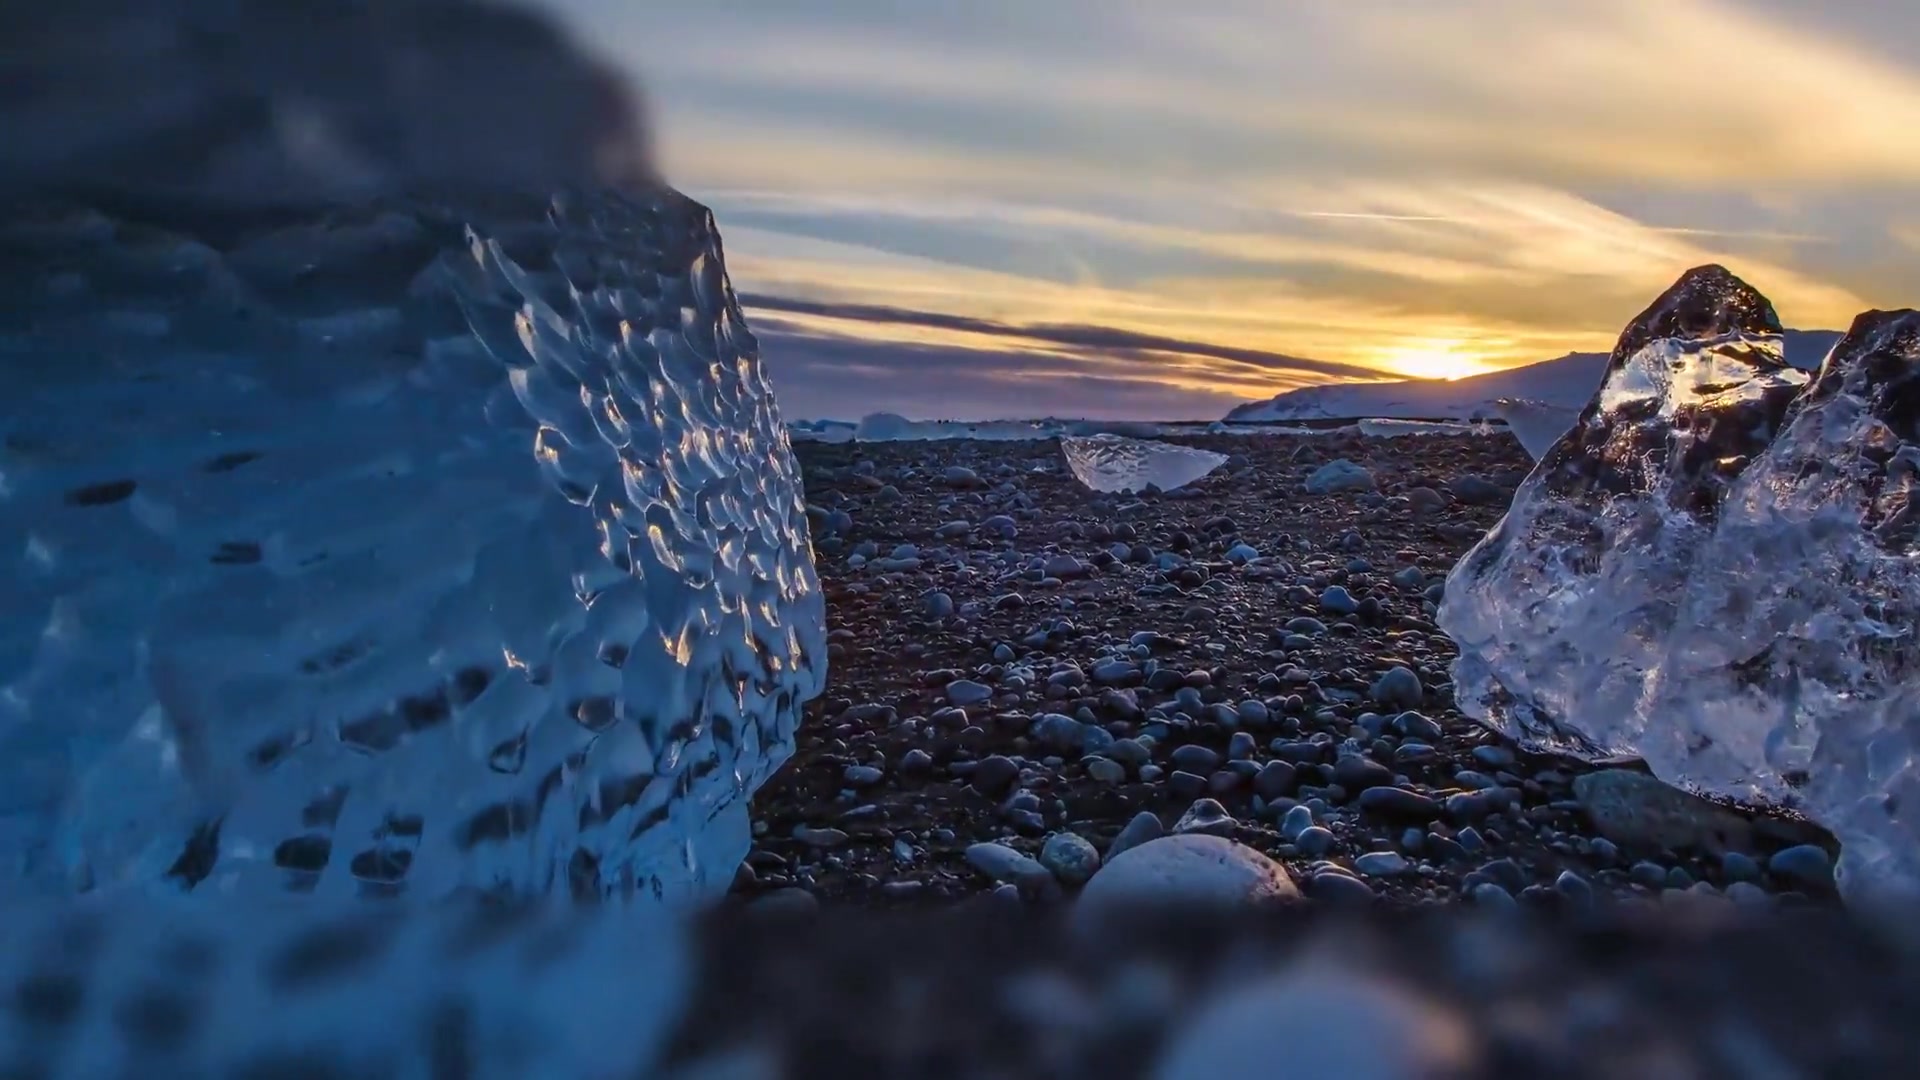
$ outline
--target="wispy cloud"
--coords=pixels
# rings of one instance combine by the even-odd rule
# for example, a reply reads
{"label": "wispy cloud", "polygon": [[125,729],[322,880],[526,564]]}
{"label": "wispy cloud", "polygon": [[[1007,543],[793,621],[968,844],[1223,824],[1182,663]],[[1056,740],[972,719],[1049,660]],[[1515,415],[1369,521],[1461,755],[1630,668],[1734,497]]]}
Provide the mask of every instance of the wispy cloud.
{"label": "wispy cloud", "polygon": [[[1259,396],[1302,380],[1513,364],[1608,345],[1620,326],[1686,266],[1724,261],[1772,296],[1791,325],[1838,326],[1864,307],[1915,303],[1920,274],[1910,193],[1920,186],[1920,62],[1899,44],[1920,35],[1920,11],[1875,0],[1645,0],[1560,5],[1524,0],[1372,0],[1363,4],[1222,0],[1176,6],[1156,0],[994,0],[903,8],[890,0],[716,0],[657,9],[613,0],[552,0],[599,49],[647,78],[670,177],[718,212],[737,284],[786,305],[755,310],[770,350],[802,349],[788,368],[855,394],[899,397],[875,375],[914,370],[930,407],[977,398],[1022,403],[1056,379],[1142,406],[1157,384],[1192,408],[1211,408],[1210,394]],[[836,350],[864,380],[829,377]]]}

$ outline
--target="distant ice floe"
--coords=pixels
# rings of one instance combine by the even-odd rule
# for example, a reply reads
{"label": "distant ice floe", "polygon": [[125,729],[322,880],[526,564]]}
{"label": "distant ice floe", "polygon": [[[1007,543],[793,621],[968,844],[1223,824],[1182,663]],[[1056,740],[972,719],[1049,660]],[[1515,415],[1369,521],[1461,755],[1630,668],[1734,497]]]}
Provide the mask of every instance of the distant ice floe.
{"label": "distant ice floe", "polygon": [[1028,441],[1046,439],[1058,434],[1058,429],[1050,429],[1041,422],[1021,420],[959,421],[937,420],[911,420],[892,413],[875,413],[864,417],[856,426],[852,436],[855,442],[875,442],[964,439],[990,441]]}
{"label": "distant ice floe", "polygon": [[1457,422],[1434,422],[1388,418],[1361,419],[1353,426],[1364,436],[1389,438],[1413,435],[1476,435],[1487,434],[1496,430],[1483,423]]}
{"label": "distant ice floe", "polygon": [[1266,422],[1240,423],[1188,421],[1109,421],[1042,419],[1033,420],[1011,419],[972,421],[940,420],[912,420],[893,414],[876,412],[855,423],[833,420],[806,420],[789,422],[787,428],[790,441],[828,444],[963,440],[1016,442],[1102,435],[1149,439],[1173,436],[1220,435],[1255,437],[1319,436],[1356,432],[1371,437],[1395,437],[1411,435],[1497,434],[1502,429],[1482,422],[1422,421],[1386,418],[1366,419],[1336,426],[1313,427]]}
{"label": "distant ice floe", "polygon": [[1115,435],[1102,434],[1086,437],[1064,436],[1060,441],[1067,462],[1075,477],[1092,490],[1104,493],[1137,492],[1150,486],[1167,492],[1201,479],[1228,460],[1225,455],[1176,444],[1132,439]]}

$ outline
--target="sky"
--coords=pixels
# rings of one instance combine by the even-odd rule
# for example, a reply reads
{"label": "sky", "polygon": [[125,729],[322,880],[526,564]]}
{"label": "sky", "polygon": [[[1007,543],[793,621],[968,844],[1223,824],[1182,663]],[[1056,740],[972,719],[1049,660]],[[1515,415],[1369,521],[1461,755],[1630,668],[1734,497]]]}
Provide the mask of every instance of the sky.
{"label": "sky", "polygon": [[1217,418],[1235,403],[1326,380],[1462,376],[1610,346],[1622,327],[1688,266],[1720,261],[1768,294],[1790,327],[1841,328],[1865,308],[1920,306],[1920,3],[1873,0],[1243,0],[547,0],[586,46],[641,83],[669,182],[715,210],[730,267],[786,418],[846,418],[883,410],[915,417]]}

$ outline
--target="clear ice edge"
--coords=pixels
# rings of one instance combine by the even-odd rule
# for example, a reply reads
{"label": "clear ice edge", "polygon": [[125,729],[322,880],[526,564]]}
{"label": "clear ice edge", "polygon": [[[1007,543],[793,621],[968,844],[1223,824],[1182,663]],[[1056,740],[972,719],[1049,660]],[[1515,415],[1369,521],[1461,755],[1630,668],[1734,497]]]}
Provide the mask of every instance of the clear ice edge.
{"label": "clear ice edge", "polygon": [[1461,649],[1453,670],[1458,704],[1468,716],[1535,749],[1595,760],[1637,756],[1667,782],[1751,802],[1791,807],[1832,831],[1843,845],[1836,880],[1849,901],[1920,895],[1919,684],[1920,557],[1913,501],[1920,458],[1920,312],[1869,312],[1860,316],[1810,380],[1784,363],[1779,322],[1766,298],[1719,266],[1691,270],[1626,329],[1590,405],[1537,463],[1502,521],[1459,562],[1448,577],[1437,621]]}

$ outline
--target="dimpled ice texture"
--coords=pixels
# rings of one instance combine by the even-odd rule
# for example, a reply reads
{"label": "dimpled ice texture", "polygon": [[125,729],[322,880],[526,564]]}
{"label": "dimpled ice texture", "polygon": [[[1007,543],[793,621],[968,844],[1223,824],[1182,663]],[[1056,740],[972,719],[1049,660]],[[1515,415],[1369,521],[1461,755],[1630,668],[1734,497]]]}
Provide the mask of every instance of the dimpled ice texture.
{"label": "dimpled ice texture", "polygon": [[[639,168],[628,113],[539,21],[485,4],[304,5],[292,23],[268,9],[184,1],[103,6],[87,27],[22,10],[17,60],[45,68],[6,116],[25,125],[104,110],[79,147],[49,141],[0,183],[0,436],[0,841],[0,895],[131,888],[255,895],[439,895],[468,890],[692,900],[724,891],[749,845],[747,797],[791,753],[801,705],[824,684],[823,602],[813,569],[796,466],[727,274],[712,215]],[[207,120],[144,132],[118,112],[142,95],[89,91],[189,69],[169,107]],[[154,52],[136,63],[103,45]]]}
{"label": "dimpled ice texture", "polygon": [[1067,462],[1075,477],[1093,491],[1105,493],[1136,492],[1151,486],[1163,491],[1174,490],[1207,475],[1227,460],[1225,455],[1177,444],[1133,439],[1107,433],[1085,437],[1063,436],[1060,441]]}

